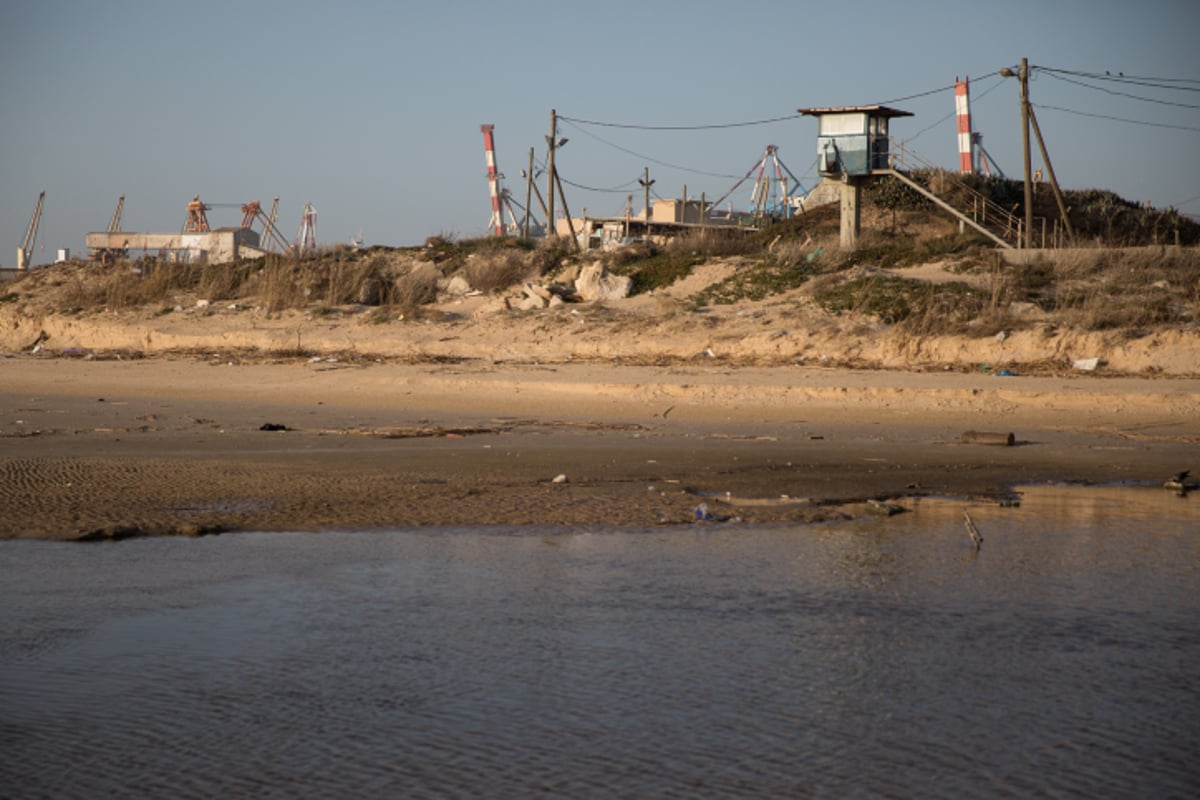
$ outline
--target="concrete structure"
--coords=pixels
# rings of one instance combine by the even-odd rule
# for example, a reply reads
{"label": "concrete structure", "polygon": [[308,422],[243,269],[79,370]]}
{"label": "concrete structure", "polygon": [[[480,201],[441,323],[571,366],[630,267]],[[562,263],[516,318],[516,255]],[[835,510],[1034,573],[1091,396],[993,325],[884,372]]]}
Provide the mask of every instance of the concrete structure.
{"label": "concrete structure", "polygon": [[877,175],[891,174],[889,119],[913,115],[909,112],[878,105],[850,107],[833,107],[798,109],[799,113],[818,117],[818,170],[825,181],[841,180],[841,226],[840,245],[846,249],[855,249],[860,231],[861,186]]}
{"label": "concrete structure", "polygon": [[86,244],[92,251],[119,250],[136,250],[160,254],[169,260],[184,263],[225,263],[242,258],[255,258],[266,254],[260,247],[260,238],[257,232],[248,228],[222,228],[213,231],[176,233],[94,232],[86,234]]}
{"label": "concrete structure", "polygon": [[581,249],[586,250],[597,248],[604,249],[639,240],[662,244],[686,232],[702,231],[729,236],[757,230],[749,223],[754,221],[750,215],[731,216],[714,212],[710,204],[706,203],[703,214],[700,200],[671,199],[653,199],[648,220],[645,208],[638,213],[620,217],[588,217],[556,220],[556,233],[569,238],[573,229]]}
{"label": "concrete structure", "polygon": [[701,224],[703,213],[700,200],[661,199],[655,198],[651,204],[651,214],[650,218],[652,222],[659,222],[693,224]]}

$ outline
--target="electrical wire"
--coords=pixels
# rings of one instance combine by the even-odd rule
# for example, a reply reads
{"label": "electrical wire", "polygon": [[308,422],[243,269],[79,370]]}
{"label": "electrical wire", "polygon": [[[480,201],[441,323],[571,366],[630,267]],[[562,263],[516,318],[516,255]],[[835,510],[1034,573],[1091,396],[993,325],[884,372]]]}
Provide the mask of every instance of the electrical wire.
{"label": "electrical wire", "polygon": [[1056,74],[1052,72],[1045,73],[1051,78],[1105,93],[1111,95],[1120,96],[1157,104],[1192,109],[1200,109],[1200,105],[1183,103],[1141,96],[1089,84],[1082,81]]}
{"label": "electrical wire", "polygon": [[[703,176],[727,179],[736,179],[740,176],[704,171],[670,163],[644,155],[606,140],[589,131],[584,128],[568,123],[574,129],[610,147],[648,162],[680,171]],[[561,121],[565,119],[561,116],[557,118]]]}
{"label": "electrical wire", "polygon": [[[922,129],[912,136],[906,138],[905,142],[910,142],[914,141],[922,134],[932,129],[957,116],[957,109],[947,114],[928,126]],[[1002,85],[1005,80],[997,74],[995,83],[974,97],[973,102],[977,102]]]}
{"label": "electrical wire", "polygon": [[577,124],[616,128],[655,131],[693,131],[723,129],[771,124],[787,121],[795,121],[799,118],[795,114],[791,115],[765,119],[740,122],[696,125],[653,125],[607,122],[575,118],[562,115],[557,116],[557,120],[572,122]]}
{"label": "electrical wire", "polygon": [[1050,105],[1032,104],[1035,108],[1053,110],[1082,116],[1123,122],[1151,127],[1179,130],[1194,132],[1200,132],[1200,127],[1187,126],[1153,122],[1087,112]]}
{"label": "electrical wire", "polygon": [[638,179],[634,179],[620,186],[611,188],[602,188],[592,187],[576,183],[564,178],[563,179],[560,174],[559,179],[563,183],[582,190],[600,193],[626,193],[628,189],[638,183]]}
{"label": "electrical wire", "polygon": [[[1060,69],[1042,66],[1031,66],[1029,70],[1035,70],[1062,75],[1070,75],[1083,78],[1178,91],[1200,92],[1200,79],[1182,78],[1170,78],[1139,76],[1127,76],[1122,73],[1113,76],[1110,72],[1100,73]],[[1193,86],[1177,85],[1171,84],[1194,84]]]}
{"label": "electrical wire", "polygon": [[906,96],[880,101],[873,104],[883,106],[928,96],[945,91],[954,89],[956,85],[952,84],[951,85]]}

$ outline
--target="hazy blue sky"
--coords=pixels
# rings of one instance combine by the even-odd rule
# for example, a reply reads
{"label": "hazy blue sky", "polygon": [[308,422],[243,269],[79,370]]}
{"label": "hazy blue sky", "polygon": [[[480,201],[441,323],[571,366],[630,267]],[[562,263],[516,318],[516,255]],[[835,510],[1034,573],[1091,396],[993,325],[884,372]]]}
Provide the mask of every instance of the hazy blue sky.
{"label": "hazy blue sky", "polygon": [[[1056,170],[1065,188],[1107,187],[1127,197],[1200,215],[1200,3],[1189,0],[1011,0],[1007,2],[776,2],[691,0],[455,2],[232,2],[5,0],[0,6],[0,263],[11,265],[40,190],[47,190],[36,263],[50,262],[60,246],[82,255],[85,231],[105,229],[118,196],[125,194],[124,230],[178,231],[193,194],[212,204],[281,198],[281,229],[294,237],[305,201],[316,205],[320,243],[345,242],[361,229],[368,244],[413,245],[432,234],[481,235],[490,214],[480,123],[494,123],[499,164],[515,197],[525,199],[521,170],[532,146],[543,160],[550,109],[572,118],[653,126],[717,124],[790,117],[781,123],[703,131],[648,131],[562,124],[568,143],[557,156],[561,176],[574,184],[607,189],[631,184],[648,165],[659,195],[722,195],[773,143],[790,169],[812,186],[816,120],[793,114],[798,107],[890,102],[917,115],[894,122],[892,132],[931,162],[953,169],[957,162],[952,85],[956,76],[971,76],[975,123],[988,150],[1011,177],[1021,174],[1018,85],[996,73],[1024,57],[1039,67],[1189,81],[1187,91],[1083,80],[1087,87],[1038,71],[1030,89]],[[567,186],[572,213],[619,214],[627,192],[588,192]],[[209,215],[214,226],[238,224],[238,209],[217,207]],[[1150,125],[1091,117],[1057,109],[1143,121]],[[749,205],[745,186],[732,198],[736,206]]]}

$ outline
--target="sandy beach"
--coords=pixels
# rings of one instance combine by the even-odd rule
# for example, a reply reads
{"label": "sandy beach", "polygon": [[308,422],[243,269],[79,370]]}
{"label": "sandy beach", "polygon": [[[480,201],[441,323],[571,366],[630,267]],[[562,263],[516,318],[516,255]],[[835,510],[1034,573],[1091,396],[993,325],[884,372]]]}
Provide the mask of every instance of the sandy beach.
{"label": "sandy beach", "polygon": [[[136,360],[17,356],[0,359],[0,483],[4,488],[0,538],[76,539],[249,530],[367,529],[427,525],[652,525],[689,523],[701,501],[717,516],[756,522],[839,519],[870,512],[865,502],[934,494],[1005,499],[1019,485],[1043,482],[1160,482],[1181,469],[1195,469],[1200,435],[1200,380],[1082,376],[1002,377],[981,373],[856,370],[808,367],[731,367],[700,362],[660,366],[472,362],[420,364],[334,358],[250,359],[214,354],[204,359],[163,356]],[[1014,447],[964,443],[961,435],[968,430],[1014,433]]]}

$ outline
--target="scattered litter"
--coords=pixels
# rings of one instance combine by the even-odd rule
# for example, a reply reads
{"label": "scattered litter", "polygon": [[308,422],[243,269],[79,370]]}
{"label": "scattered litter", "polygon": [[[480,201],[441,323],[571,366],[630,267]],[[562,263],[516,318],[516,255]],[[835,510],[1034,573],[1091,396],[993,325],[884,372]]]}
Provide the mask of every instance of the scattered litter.
{"label": "scattered litter", "polygon": [[274,423],[266,423],[259,427],[259,431],[289,431],[293,430],[284,424]]}
{"label": "scattered litter", "polygon": [[1185,496],[1191,487],[1186,481],[1190,473],[1188,469],[1175,474],[1163,484],[1165,489],[1174,491],[1181,496]]}
{"label": "scattered litter", "polygon": [[209,307],[209,301],[206,299],[201,299],[196,301],[196,308],[201,308],[201,309]]}
{"label": "scattered litter", "polygon": [[1012,377],[1016,374],[1007,369],[1003,369],[998,371],[993,375],[1000,377]]}
{"label": "scattered litter", "polygon": [[323,360],[321,356],[312,356],[309,360],[310,363],[317,363]]}
{"label": "scattered litter", "polygon": [[995,339],[996,343],[1002,343],[1006,340],[1007,336],[1006,332],[1002,330],[996,334]]}
{"label": "scattered litter", "polygon": [[867,509],[868,513],[879,516],[889,517],[904,512],[906,509],[902,506],[892,503],[869,499],[867,502]]}
{"label": "scattered litter", "polygon": [[1092,358],[1078,359],[1073,362],[1074,368],[1083,371],[1091,372],[1096,370],[1100,363],[1100,360],[1097,356]]}
{"label": "scattered litter", "polygon": [[711,521],[715,519],[714,515],[710,511],[706,502],[701,502],[694,510],[694,516],[696,520],[703,521]]}
{"label": "scattered litter", "polygon": [[569,482],[569,477],[565,474],[559,474],[552,479],[552,483],[557,484],[564,484]]}

